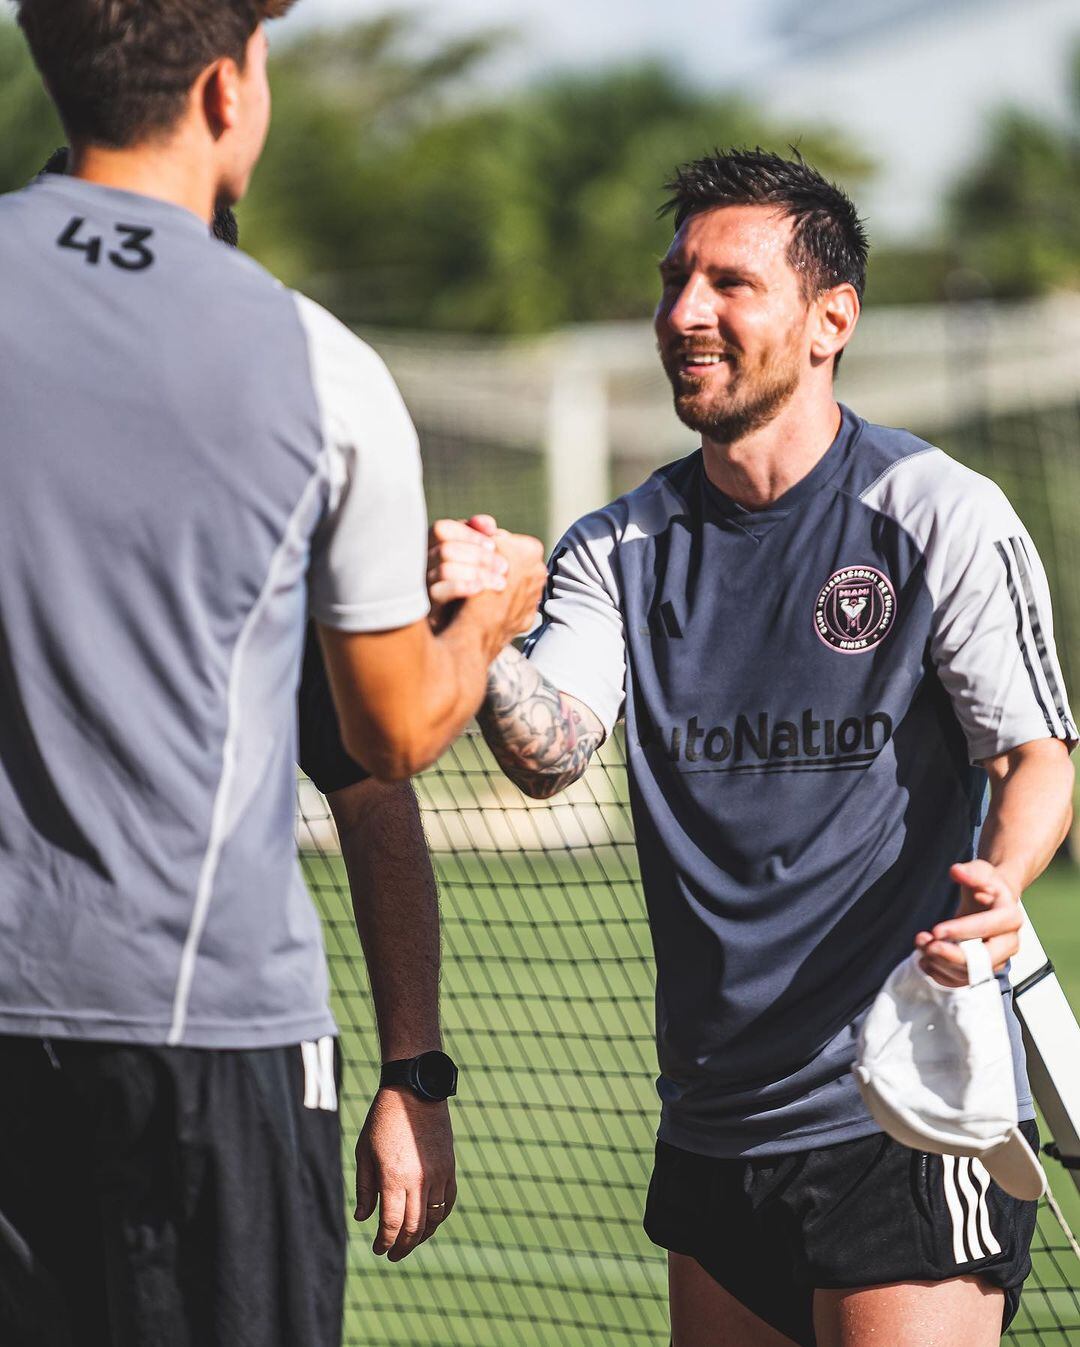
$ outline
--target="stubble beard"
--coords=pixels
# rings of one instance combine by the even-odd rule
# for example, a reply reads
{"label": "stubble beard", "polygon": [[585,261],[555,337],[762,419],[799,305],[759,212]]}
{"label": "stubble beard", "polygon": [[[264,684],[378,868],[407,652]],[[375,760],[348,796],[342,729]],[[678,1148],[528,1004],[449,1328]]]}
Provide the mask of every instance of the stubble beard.
{"label": "stubble beard", "polygon": [[674,405],[677,416],[690,429],[717,443],[735,443],[771,422],[796,391],[801,377],[796,359],[773,359],[764,369],[749,375],[737,365],[734,386],[710,399],[707,393],[707,380],[698,380],[699,387],[687,386],[686,376],[677,370],[666,370],[674,392]]}

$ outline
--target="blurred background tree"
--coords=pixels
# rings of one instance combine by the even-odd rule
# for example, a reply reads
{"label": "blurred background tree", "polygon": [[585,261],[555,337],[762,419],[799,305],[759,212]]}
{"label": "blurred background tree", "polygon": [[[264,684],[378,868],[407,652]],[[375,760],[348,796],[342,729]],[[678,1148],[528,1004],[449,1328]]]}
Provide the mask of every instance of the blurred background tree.
{"label": "blurred background tree", "polygon": [[[246,245],[285,279],[332,296],[351,318],[370,323],[492,333],[531,333],[573,322],[643,316],[655,298],[655,264],[671,232],[656,216],[664,181],[676,164],[718,144],[759,143],[783,149],[796,135],[769,123],[740,100],[711,96],[663,67],[650,65],[556,76],[509,93],[464,99],[466,85],[483,61],[509,40],[505,33],[487,32],[452,43],[431,43],[416,15],[399,13],[330,33],[303,35],[274,56],[275,122],[255,186],[242,214]],[[836,134],[802,135],[801,150],[826,171],[856,185],[871,166]]]}
{"label": "blurred background tree", "polygon": [[23,37],[13,22],[0,18],[0,191],[12,190],[28,181],[41,167],[52,151],[65,141],[53,107],[29,58]]}
{"label": "blurred background tree", "polygon": [[1072,117],[1064,126],[1045,122],[1020,109],[1003,109],[990,128],[986,147],[979,161],[958,184],[949,206],[956,256],[964,266],[985,279],[988,294],[998,298],[1020,298],[1042,294],[1059,287],[1080,287],[1080,52],[1074,64]]}
{"label": "blurred background tree", "polygon": [[[655,263],[669,239],[669,223],[656,219],[664,181],[676,164],[718,145],[759,144],[783,151],[794,140],[809,159],[856,193],[874,169],[869,157],[837,131],[776,125],[742,98],[712,94],[663,65],[589,69],[493,90],[483,66],[515,40],[505,29],[438,38],[414,11],[394,11],[337,29],[308,31],[283,41],[273,54],[275,117],[267,149],[241,217],[245,247],[285,281],[311,291],[350,321],[371,325],[495,334],[530,334],[570,324],[645,316],[655,299]],[[874,247],[868,297],[875,304],[940,302],[960,274],[987,294],[1016,299],[1080,283],[1080,58],[1071,123],[1056,126],[1020,110],[1003,110],[988,129],[985,148],[947,202],[946,241]],[[0,20],[0,190],[25,183],[63,136],[15,24]]]}

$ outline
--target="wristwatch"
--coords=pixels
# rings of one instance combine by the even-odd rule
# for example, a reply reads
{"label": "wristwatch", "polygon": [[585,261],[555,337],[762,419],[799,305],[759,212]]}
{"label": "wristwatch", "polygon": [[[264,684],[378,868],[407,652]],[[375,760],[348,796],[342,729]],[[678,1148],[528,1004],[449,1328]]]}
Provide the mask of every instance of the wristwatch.
{"label": "wristwatch", "polygon": [[409,1087],[419,1098],[430,1101],[442,1101],[457,1093],[458,1067],[448,1055],[440,1051],[428,1051],[412,1058],[385,1062],[381,1068],[380,1087]]}

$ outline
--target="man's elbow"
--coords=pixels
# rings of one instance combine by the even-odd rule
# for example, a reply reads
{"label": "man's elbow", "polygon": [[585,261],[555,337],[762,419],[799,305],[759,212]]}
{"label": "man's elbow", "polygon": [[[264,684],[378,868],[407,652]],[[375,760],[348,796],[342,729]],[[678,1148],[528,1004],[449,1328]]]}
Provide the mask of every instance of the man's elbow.
{"label": "man's elbow", "polygon": [[504,774],[527,796],[536,800],[550,799],[564,790],[581,776],[581,772],[557,774],[519,768],[503,763]]}
{"label": "man's elbow", "polygon": [[432,766],[446,744],[435,744],[430,737],[406,730],[392,733],[381,733],[368,726],[342,727],[343,743],[348,753],[378,781],[389,783],[405,781]]}

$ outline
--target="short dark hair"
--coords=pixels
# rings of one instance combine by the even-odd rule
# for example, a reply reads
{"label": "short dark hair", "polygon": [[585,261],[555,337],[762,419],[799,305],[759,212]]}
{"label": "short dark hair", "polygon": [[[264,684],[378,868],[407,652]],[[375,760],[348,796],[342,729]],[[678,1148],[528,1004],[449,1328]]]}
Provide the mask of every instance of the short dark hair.
{"label": "short dark hair", "polygon": [[243,67],[248,42],[261,21],[284,15],[295,0],[16,0],[18,18],[33,56],[71,140],[122,149],[168,132],[179,118],[187,95],[201,71],[215,61],[229,56]]}
{"label": "short dark hair", "polygon": [[[237,218],[233,210],[224,204],[216,208],[211,227],[213,236],[235,248],[239,246],[239,228]],[[52,153],[40,171],[38,176],[51,175],[65,175],[69,172],[71,160],[70,149],[66,146],[61,146]]]}
{"label": "short dark hair", "polygon": [[862,299],[865,288],[869,246],[865,227],[848,195],[805,161],[796,149],[789,160],[760,148],[721,150],[680,167],[664,188],[671,194],[660,214],[674,213],[675,231],[694,213],[719,207],[750,205],[772,206],[795,222],[787,259],[801,278],[808,299],[838,284],[850,283]]}
{"label": "short dark hair", "polygon": [[237,218],[233,210],[229,206],[223,205],[217,207],[211,226],[211,232],[216,238],[234,248],[239,247],[239,227]]}

